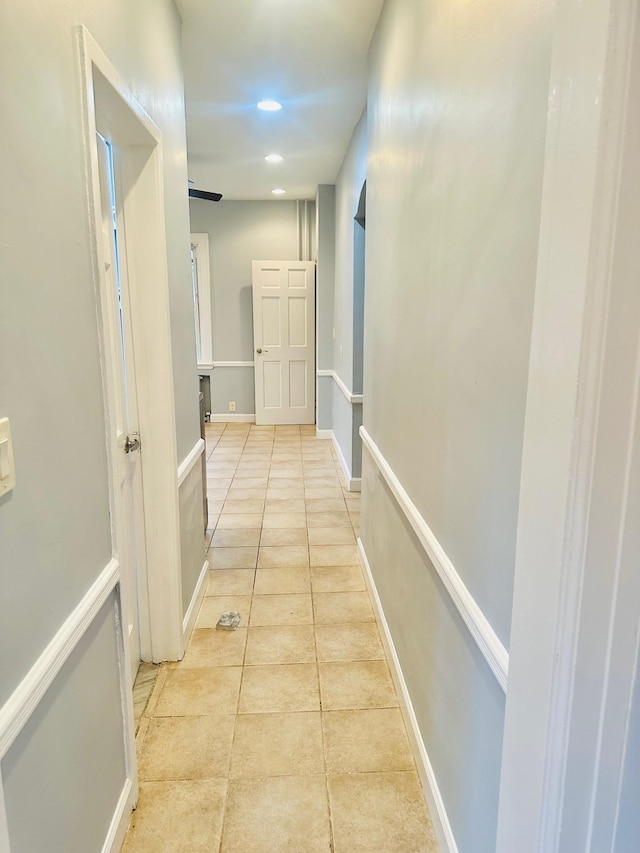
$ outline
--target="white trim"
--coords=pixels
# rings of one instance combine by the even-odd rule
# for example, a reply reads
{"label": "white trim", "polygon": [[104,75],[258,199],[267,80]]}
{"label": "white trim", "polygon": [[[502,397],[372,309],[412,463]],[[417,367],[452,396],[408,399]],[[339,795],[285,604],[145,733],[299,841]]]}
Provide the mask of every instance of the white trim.
{"label": "white trim", "polygon": [[508,676],[509,654],[458,573],[441,545],[427,523],[411,500],[397,477],[364,426],[360,426],[360,433],[363,443],[388,485],[412,527],[473,638],[502,689],[506,692]]}
{"label": "white trim", "polygon": [[197,372],[208,372],[214,369],[214,362],[197,362]]}
{"label": "white trim", "polygon": [[200,458],[205,448],[205,441],[201,438],[199,438],[195,445],[179,466],[177,472],[178,488],[182,485],[185,480],[194,466]]}
{"label": "white trim", "polygon": [[252,361],[214,361],[212,365],[214,369],[219,368],[254,368],[256,362]]}
{"label": "white trim", "polygon": [[2,707],[0,711],[0,760],[6,754],[51,684],[119,581],[120,569],[117,559],[111,559],[81,600],[56,633],[45,649]]}
{"label": "white trim", "polygon": [[135,787],[130,778],[126,778],[125,782],[120,796],[104,843],[102,849],[102,853],[119,853],[123,843],[129,824],[132,811],[136,804]]}
{"label": "white trim", "polygon": [[205,560],[195,587],[194,593],[183,620],[183,631],[184,645],[185,649],[193,629],[197,617],[201,602],[204,597],[209,565],[208,560]]}
{"label": "white trim", "polygon": [[350,391],[344,382],[334,370],[319,369],[315,372],[317,377],[329,377],[333,378],[339,389],[350,404],[355,405],[363,405],[363,394]]}
{"label": "white trim", "polygon": [[355,478],[351,476],[351,472],[345,458],[334,431],[332,430],[322,430],[316,429],[316,438],[325,440],[329,438],[332,442],[346,481],[349,492],[361,492],[361,478]]}
{"label": "white trim", "polygon": [[0,769],[0,853],[10,853],[10,848],[8,828],[4,795],[2,775]]}
{"label": "white trim", "polygon": [[213,319],[212,315],[211,280],[211,275],[209,255],[209,233],[190,233],[191,247],[195,249],[195,262],[197,274],[199,333],[200,350],[198,354],[202,359],[201,364],[211,363],[213,359],[213,336],[212,331]]}
{"label": "white trim", "polygon": [[223,413],[221,414],[211,414],[209,423],[255,423],[256,414],[239,414]]}
{"label": "white trim", "polygon": [[433,768],[428,756],[393,640],[384,612],[362,541],[358,538],[357,543],[359,556],[367,586],[373,603],[376,620],[378,624],[392,677],[398,694],[401,700],[401,708],[417,768],[440,849],[444,853],[458,853],[458,849]]}
{"label": "white trim", "polygon": [[[88,211],[94,280],[100,313],[105,289],[101,231],[101,203],[98,160],[95,142],[98,123],[107,115],[122,137],[122,165],[136,174],[134,190],[128,193],[124,203],[126,220],[133,223],[135,231],[128,243],[127,260],[136,283],[130,294],[136,365],[139,425],[142,435],[144,467],[143,479],[147,576],[138,583],[142,657],[156,661],[177,660],[182,656],[182,609],[179,501],[175,464],[177,454],[166,240],[162,134],[84,26],[76,27],[81,75]],[[109,392],[110,372],[107,365],[103,378],[107,419],[112,418]],[[98,322],[103,358],[109,361],[102,316]],[[111,485],[113,513],[115,492]],[[144,228],[136,228],[135,223],[144,222]]]}

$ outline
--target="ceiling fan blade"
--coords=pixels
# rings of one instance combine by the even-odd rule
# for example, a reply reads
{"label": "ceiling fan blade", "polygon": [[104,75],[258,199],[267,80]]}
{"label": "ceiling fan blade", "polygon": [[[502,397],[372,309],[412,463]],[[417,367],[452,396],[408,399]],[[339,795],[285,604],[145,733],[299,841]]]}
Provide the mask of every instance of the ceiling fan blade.
{"label": "ceiling fan blade", "polygon": [[218,202],[222,197],[222,193],[211,192],[189,188],[188,193],[189,197]]}

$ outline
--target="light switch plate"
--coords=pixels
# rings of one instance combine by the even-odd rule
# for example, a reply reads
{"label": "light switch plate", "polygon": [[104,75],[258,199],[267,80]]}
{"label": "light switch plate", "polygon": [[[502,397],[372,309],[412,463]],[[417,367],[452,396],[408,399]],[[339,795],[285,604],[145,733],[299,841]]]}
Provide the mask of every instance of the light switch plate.
{"label": "light switch plate", "polygon": [[0,498],[15,487],[15,472],[13,450],[11,436],[10,423],[8,418],[0,418]]}

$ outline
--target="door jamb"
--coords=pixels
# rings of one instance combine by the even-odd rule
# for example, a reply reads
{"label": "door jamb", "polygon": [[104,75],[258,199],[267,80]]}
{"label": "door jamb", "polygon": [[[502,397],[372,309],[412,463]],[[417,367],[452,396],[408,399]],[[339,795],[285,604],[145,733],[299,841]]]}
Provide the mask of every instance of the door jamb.
{"label": "door jamb", "polygon": [[127,242],[131,308],[138,396],[138,412],[143,445],[143,488],[147,554],[147,576],[140,584],[148,594],[148,611],[140,613],[142,657],[156,662],[181,659],[183,653],[179,505],[176,465],[177,454],[171,345],[162,162],[162,137],[159,129],[137,101],[122,78],[84,26],[78,25],[77,35],[82,81],[84,137],[87,177],[90,235],[94,283],[96,288],[107,423],[110,406],[101,302],[102,284],[102,249],[99,230],[101,220],[99,178],[95,135],[104,114],[118,127],[123,169],[130,189],[124,202],[124,218],[129,230]]}

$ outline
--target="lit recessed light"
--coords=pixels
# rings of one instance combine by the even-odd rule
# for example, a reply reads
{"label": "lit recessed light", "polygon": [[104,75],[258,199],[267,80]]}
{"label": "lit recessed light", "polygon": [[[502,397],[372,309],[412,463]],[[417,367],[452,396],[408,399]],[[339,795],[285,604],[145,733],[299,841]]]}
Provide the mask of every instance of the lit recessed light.
{"label": "lit recessed light", "polygon": [[282,108],[282,104],[276,101],[272,100],[265,100],[258,102],[257,107],[262,110],[267,111],[277,111]]}
{"label": "lit recessed light", "polygon": [[272,153],[274,154],[270,154],[266,155],[264,159],[268,162],[273,163],[278,163],[283,161],[283,156],[278,154]]}
{"label": "lit recessed light", "polygon": [[277,195],[281,195],[286,193],[286,190],[281,188],[276,188],[272,190],[272,194]]}

